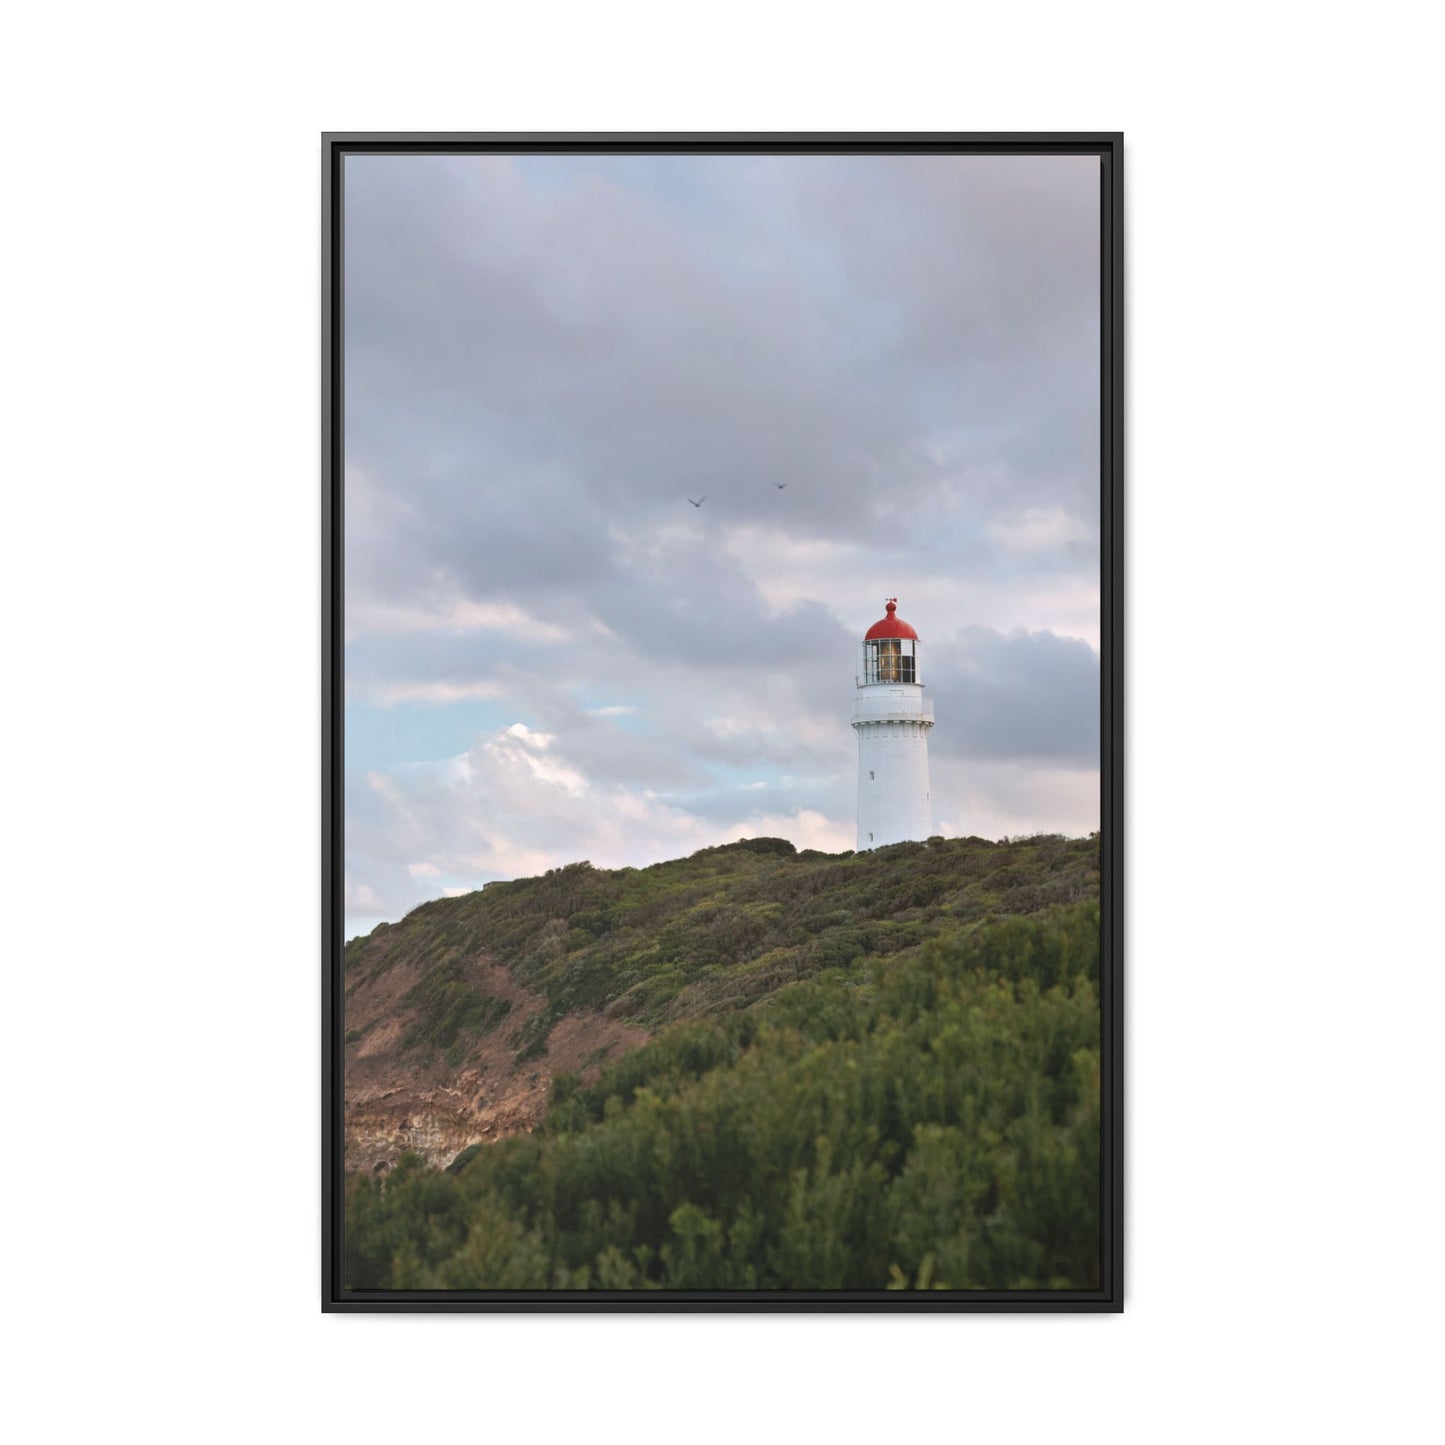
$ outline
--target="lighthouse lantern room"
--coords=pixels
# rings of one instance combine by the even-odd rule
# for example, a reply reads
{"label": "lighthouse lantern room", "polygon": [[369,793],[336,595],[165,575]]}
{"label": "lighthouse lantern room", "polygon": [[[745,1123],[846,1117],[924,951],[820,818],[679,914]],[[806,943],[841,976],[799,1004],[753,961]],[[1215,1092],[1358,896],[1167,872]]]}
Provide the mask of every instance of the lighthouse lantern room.
{"label": "lighthouse lantern room", "polygon": [[918,634],[897,615],[897,599],[888,599],[885,617],[869,628],[863,640],[861,667],[857,674],[852,724],[859,741],[857,848],[862,851],[906,840],[923,840],[933,833],[927,741],[934,720],[932,702],[924,698],[918,659]]}

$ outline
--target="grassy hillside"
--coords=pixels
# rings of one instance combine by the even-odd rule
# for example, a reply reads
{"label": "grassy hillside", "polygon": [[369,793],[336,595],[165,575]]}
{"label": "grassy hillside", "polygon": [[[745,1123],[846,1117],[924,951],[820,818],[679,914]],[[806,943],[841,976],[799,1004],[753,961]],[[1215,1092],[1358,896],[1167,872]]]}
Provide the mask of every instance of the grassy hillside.
{"label": "grassy hillside", "polygon": [[[545,1124],[537,1133],[466,1149],[444,1173],[407,1158],[388,1175],[355,1174],[347,1181],[346,1280],[354,1288],[767,1288],[1090,1287],[1099,1279],[1098,841],[1040,838],[995,844],[976,839],[902,845],[861,856],[797,853],[779,840],[752,840],[649,869],[606,872],[582,864],[425,907],[347,948],[348,987],[404,959],[410,988],[409,1048],[432,1061],[489,1032],[541,1060],[552,1025],[573,1010],[601,1011],[654,1029],[653,1040],[594,1071],[555,1073]],[[481,944],[548,1003],[517,1028],[468,983],[467,961]]]}
{"label": "grassy hillside", "polygon": [[439,1054],[457,1063],[469,1040],[506,1024],[506,1009],[473,982],[469,965],[480,949],[508,967],[521,983],[546,995],[547,1009],[532,1016],[514,1039],[520,1058],[542,1057],[555,1022],[576,1010],[594,1010],[646,1027],[745,1008],[781,987],[821,973],[900,953],[990,917],[1024,914],[1098,894],[1098,840],[1040,837],[995,843],[977,838],[902,844],[863,854],[798,853],[784,839],[750,839],[644,869],[600,870],[579,862],[541,877],[494,884],[464,897],[434,901],[346,946],[347,995],[381,969],[407,963],[420,975],[402,1003],[414,1012],[404,1043],[424,1058]]}
{"label": "grassy hillside", "polygon": [[863,976],[839,969],[786,988],[745,1012],[678,1025],[609,1067],[591,1088],[570,1074],[556,1077],[544,1132],[468,1150],[443,1174],[407,1160],[386,1180],[355,1174],[347,1184],[346,1272],[349,1285],[364,1288],[954,1288],[1095,1287],[1099,1280],[1099,934],[1096,901],[993,924],[877,963]]}

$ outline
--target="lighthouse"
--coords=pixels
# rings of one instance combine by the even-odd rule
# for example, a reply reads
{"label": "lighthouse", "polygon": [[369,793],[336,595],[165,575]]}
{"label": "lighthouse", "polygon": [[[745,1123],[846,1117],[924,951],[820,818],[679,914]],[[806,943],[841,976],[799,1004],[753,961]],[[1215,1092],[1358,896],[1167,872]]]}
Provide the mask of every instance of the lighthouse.
{"label": "lighthouse", "polygon": [[918,661],[918,633],[897,615],[897,599],[886,602],[886,615],[865,632],[851,720],[859,741],[858,766],[857,850],[862,851],[901,841],[926,839],[933,833],[928,758],[928,732],[934,721],[931,701],[925,699]]}

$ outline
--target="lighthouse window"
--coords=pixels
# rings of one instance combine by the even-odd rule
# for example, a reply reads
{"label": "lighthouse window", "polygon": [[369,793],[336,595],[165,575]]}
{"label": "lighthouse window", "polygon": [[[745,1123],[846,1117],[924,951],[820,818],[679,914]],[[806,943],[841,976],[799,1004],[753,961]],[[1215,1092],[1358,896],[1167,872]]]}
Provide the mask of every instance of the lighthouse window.
{"label": "lighthouse window", "polygon": [[917,681],[915,654],[915,642],[911,639],[884,638],[870,640],[865,643],[865,684],[884,684],[913,683]]}

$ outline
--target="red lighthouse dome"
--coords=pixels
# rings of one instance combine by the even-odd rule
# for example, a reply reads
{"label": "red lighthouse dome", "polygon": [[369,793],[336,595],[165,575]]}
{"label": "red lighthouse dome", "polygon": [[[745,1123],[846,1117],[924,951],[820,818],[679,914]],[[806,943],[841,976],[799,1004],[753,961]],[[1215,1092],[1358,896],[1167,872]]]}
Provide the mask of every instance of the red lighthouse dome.
{"label": "red lighthouse dome", "polygon": [[886,616],[871,626],[865,635],[865,641],[880,639],[905,639],[918,640],[918,635],[912,627],[896,615],[897,599],[889,599],[886,604]]}

